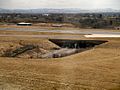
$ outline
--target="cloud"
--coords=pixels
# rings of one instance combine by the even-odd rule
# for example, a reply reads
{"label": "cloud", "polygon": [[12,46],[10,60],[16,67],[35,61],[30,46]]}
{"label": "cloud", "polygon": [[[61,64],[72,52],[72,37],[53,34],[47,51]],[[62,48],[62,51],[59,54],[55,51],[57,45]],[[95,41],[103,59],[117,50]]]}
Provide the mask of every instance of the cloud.
{"label": "cloud", "polygon": [[0,0],[0,8],[77,8],[88,9],[103,8],[110,8],[119,9],[120,7],[120,5],[119,0]]}

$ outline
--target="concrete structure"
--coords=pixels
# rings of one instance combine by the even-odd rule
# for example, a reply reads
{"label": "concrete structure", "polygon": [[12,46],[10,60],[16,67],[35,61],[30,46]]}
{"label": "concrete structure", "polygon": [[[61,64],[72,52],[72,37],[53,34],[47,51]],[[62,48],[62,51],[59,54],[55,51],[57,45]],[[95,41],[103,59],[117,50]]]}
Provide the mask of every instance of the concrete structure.
{"label": "concrete structure", "polygon": [[28,23],[23,22],[16,24],[19,26],[31,26],[32,24],[33,23]]}

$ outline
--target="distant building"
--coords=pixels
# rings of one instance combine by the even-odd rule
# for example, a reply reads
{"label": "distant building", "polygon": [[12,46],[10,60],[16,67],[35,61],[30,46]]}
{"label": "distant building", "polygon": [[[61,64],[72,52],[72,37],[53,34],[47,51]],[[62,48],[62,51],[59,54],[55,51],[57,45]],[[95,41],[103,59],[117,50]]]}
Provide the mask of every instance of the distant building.
{"label": "distant building", "polygon": [[114,28],[117,30],[120,30],[120,26]]}
{"label": "distant building", "polygon": [[16,24],[19,26],[31,26],[32,24],[33,23],[28,23],[23,22]]}
{"label": "distant building", "polygon": [[41,14],[44,16],[49,16],[49,14]]}

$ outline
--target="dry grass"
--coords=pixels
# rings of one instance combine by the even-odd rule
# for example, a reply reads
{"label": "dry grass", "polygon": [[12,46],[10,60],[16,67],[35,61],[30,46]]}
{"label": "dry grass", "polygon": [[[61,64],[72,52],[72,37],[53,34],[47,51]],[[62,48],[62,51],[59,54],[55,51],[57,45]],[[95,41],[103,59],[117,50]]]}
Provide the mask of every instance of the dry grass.
{"label": "dry grass", "polygon": [[63,26],[61,27],[55,27],[51,26],[56,24],[54,23],[36,23],[38,24],[34,24],[31,26],[24,26],[10,25],[0,25],[0,28],[11,28],[9,27],[14,28],[26,28],[39,29],[47,29],[52,30],[57,29],[61,29],[64,28],[62,29],[67,28],[75,28],[75,26],[71,24],[63,23],[65,24],[59,24]]}
{"label": "dry grass", "polygon": [[[77,54],[62,58],[56,59],[30,59],[10,58],[4,58],[0,57],[0,90],[120,90],[120,42],[120,38],[112,39],[104,39],[102,40],[106,40],[110,41],[106,43],[99,46],[97,46],[93,49]],[[41,43],[45,42],[47,43],[49,42],[45,39],[29,38],[24,39],[24,38],[4,38],[0,37],[0,43],[6,44],[6,42],[19,42],[20,40],[24,40],[25,42],[34,43],[42,42]]]}
{"label": "dry grass", "polygon": [[23,28],[30,29],[28,28],[33,29],[41,29],[45,30],[43,29],[52,30],[74,30],[87,31],[98,31],[105,32],[103,31],[108,32],[119,32],[120,30],[108,29],[85,29],[77,27],[73,26],[75,25],[67,24],[63,24],[63,27],[54,27],[50,26],[53,24],[51,23],[47,23],[44,25],[43,23],[43,26],[41,22],[40,24],[34,24],[31,26],[24,26],[10,25],[0,25],[0,28]]}
{"label": "dry grass", "polygon": [[62,35],[60,36],[65,35],[70,35],[81,36],[79,34],[75,34],[65,33],[59,33],[45,32],[36,32],[32,31],[34,32],[30,31],[22,31],[24,32],[20,31],[7,30],[3,31],[5,30],[1,30],[0,33],[2,35]]}

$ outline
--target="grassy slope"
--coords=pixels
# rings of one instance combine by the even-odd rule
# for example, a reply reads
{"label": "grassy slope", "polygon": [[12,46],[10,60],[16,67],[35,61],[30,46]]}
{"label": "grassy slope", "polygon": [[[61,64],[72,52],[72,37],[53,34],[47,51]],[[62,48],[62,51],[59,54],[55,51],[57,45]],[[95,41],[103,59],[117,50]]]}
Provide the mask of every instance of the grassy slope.
{"label": "grassy slope", "polygon": [[[109,42],[99,46],[97,46],[93,49],[77,54],[66,57],[59,59],[43,59],[45,60],[38,59],[30,60],[26,59],[12,58],[1,58],[0,56],[0,89],[4,88],[3,90],[5,89],[10,90],[8,89],[14,90],[12,89],[19,90],[68,90],[115,90],[119,90],[120,84],[120,69],[119,71],[120,65],[120,42],[119,38],[117,39],[109,39]],[[18,42],[22,39],[16,38],[1,38],[0,40],[1,42],[10,41]],[[36,42],[42,42],[45,40],[41,40],[32,38],[30,39],[25,39],[25,41]],[[47,40],[44,41],[47,42]],[[102,39],[105,40],[107,39]]]}
{"label": "grassy slope", "polygon": [[116,40],[109,40],[111,41],[103,45],[99,46],[94,49],[78,54],[59,59],[43,60],[26,60],[22,59],[4,58],[0,58],[0,79],[1,85],[5,84],[6,83],[18,85],[21,85],[21,88],[23,88],[23,90],[31,90],[31,89],[35,90],[54,89],[61,89],[65,90],[71,88],[72,90],[75,89],[84,90],[85,88],[89,90],[103,90],[115,88],[119,87],[120,83],[120,69],[119,71],[120,65],[120,49],[119,44],[120,46],[120,41]]}

